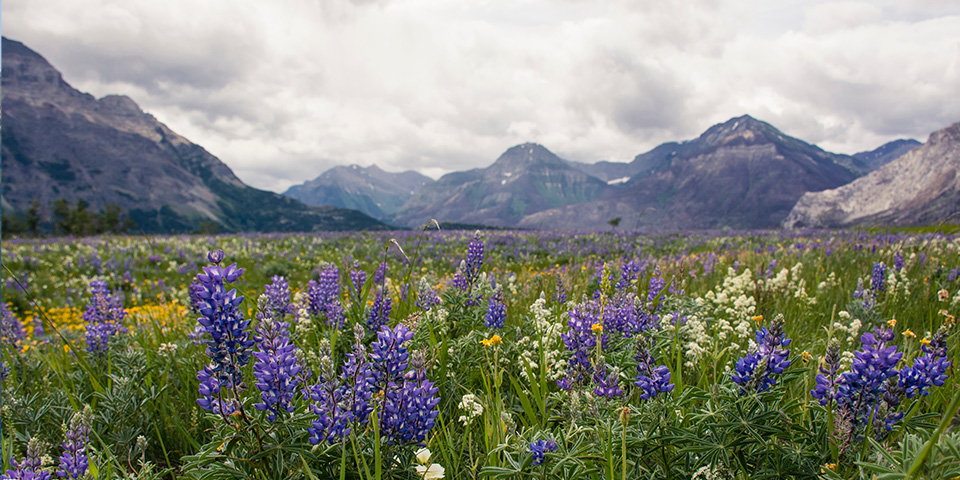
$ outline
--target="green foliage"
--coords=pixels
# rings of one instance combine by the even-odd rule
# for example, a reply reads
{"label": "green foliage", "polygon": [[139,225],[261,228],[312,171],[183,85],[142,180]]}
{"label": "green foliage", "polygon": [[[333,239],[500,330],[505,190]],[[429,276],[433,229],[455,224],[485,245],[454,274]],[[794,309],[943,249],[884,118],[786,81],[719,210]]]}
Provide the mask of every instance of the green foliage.
{"label": "green foliage", "polygon": [[[829,232],[791,236],[784,233],[635,235],[625,232],[578,235],[485,231],[486,260],[482,275],[468,295],[450,284],[472,232],[413,232],[250,236],[118,237],[55,242],[17,240],[4,243],[3,299],[27,327],[26,349],[5,345],[2,362],[11,369],[2,392],[4,462],[22,455],[30,438],[42,440],[52,458],[59,456],[63,424],[89,404],[93,413],[91,460],[101,478],[301,478],[417,479],[416,445],[392,445],[381,437],[376,422],[359,425],[342,444],[310,446],[306,430],[316,418],[302,392],[294,399],[294,411],[271,422],[251,405],[260,398],[247,366],[244,414],[226,419],[202,411],[197,404],[197,373],[208,360],[203,345],[191,340],[197,316],[188,310],[188,284],[204,264],[207,250],[221,248],[247,272],[235,287],[246,298],[240,309],[256,326],[255,302],[272,275],[284,275],[303,303],[307,285],[323,262],[335,262],[346,285],[353,260],[371,277],[379,262],[388,262],[388,279],[378,286],[369,281],[358,295],[342,293],[346,322],[343,330],[330,327],[322,314],[291,323],[291,335],[314,384],[324,365],[341,365],[351,347],[349,328],[366,322],[370,302],[381,284],[394,303],[389,325],[404,323],[415,333],[409,347],[428,358],[427,377],[439,387],[438,422],[423,444],[448,478],[727,478],[954,478],[960,474],[960,436],[952,423],[960,403],[954,371],[944,386],[931,388],[929,396],[902,400],[903,420],[879,435],[845,437],[831,405],[822,406],[810,396],[819,363],[831,338],[849,355],[860,347],[859,334],[893,319],[903,367],[922,354],[920,341],[947,324],[950,360],[959,361],[955,320],[960,288],[951,271],[957,267],[958,239],[949,236]],[[571,356],[559,334],[567,332],[571,305],[594,297],[608,307],[615,296],[633,294],[640,310],[659,315],[659,328],[610,337],[598,357],[615,369],[624,396],[610,399],[597,396],[590,385],[564,392],[558,385]],[[750,351],[754,330],[783,313],[793,363],[769,391],[744,393],[730,378],[738,359]],[[81,319],[89,279],[103,279],[124,294],[128,331],[103,358],[86,353]],[[644,401],[635,385],[639,337],[659,363],[669,366],[674,390]],[[868,282],[873,263],[892,265],[898,252],[906,259],[903,271],[888,270],[887,287],[870,310],[851,297],[860,278]],[[504,329],[484,326],[487,302],[496,287],[502,290],[508,310]],[[443,302],[425,312],[414,304],[420,281],[439,292]],[[647,266],[628,286],[616,287],[621,266],[630,259]],[[534,466],[530,443],[551,438],[558,446]],[[86,206],[61,204],[62,221],[95,216]],[[646,296],[656,266],[668,287],[651,299]],[[571,301],[564,305],[552,301],[559,277]],[[367,331],[362,343],[368,349],[376,333]],[[35,334],[38,318],[46,334]]]}

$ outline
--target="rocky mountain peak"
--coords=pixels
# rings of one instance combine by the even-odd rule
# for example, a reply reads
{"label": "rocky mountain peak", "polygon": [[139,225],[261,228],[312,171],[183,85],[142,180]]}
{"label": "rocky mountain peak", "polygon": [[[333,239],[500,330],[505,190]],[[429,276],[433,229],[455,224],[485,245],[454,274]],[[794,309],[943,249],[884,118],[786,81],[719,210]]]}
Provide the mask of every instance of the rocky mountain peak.
{"label": "rocky mountain peak", "polygon": [[19,42],[3,37],[2,42],[2,87],[4,92],[4,97],[18,99],[33,105],[42,105],[46,103],[60,104],[74,101],[93,100],[92,96],[78,92],[63,80],[62,76],[45,58]]}
{"label": "rocky mountain peak", "polygon": [[505,172],[517,174],[527,169],[560,168],[564,169],[569,168],[566,162],[541,145],[527,142],[510,148],[503,153],[495,162],[491,167],[493,173],[501,173]]}
{"label": "rocky mountain peak", "polygon": [[129,97],[125,95],[108,95],[98,100],[97,110],[103,113],[115,115],[134,117],[144,115],[144,113],[136,103]]}
{"label": "rocky mountain peak", "polygon": [[960,143],[960,121],[940,130],[932,133],[929,138],[927,143],[935,145],[943,143],[948,143],[953,144]]}

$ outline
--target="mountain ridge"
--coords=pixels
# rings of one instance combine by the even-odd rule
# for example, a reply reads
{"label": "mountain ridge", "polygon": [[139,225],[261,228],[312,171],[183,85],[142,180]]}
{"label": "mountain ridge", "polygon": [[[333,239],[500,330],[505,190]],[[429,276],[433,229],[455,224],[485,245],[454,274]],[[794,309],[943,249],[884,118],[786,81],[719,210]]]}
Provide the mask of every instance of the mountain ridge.
{"label": "mountain ridge", "polygon": [[247,187],[227,165],[198,145],[177,134],[151,115],[142,111],[131,98],[120,95],[110,95],[97,99],[70,86],[56,69],[40,55],[19,42],[3,37],[2,99],[2,204],[4,209],[23,211],[35,198],[48,208],[54,199],[62,198],[71,203],[82,199],[96,209],[108,204],[117,204],[128,211],[140,230],[147,232],[177,232],[195,230],[202,222],[211,223],[226,231],[285,231],[329,229],[384,228],[384,224],[358,212],[328,207],[310,207],[277,194]]}

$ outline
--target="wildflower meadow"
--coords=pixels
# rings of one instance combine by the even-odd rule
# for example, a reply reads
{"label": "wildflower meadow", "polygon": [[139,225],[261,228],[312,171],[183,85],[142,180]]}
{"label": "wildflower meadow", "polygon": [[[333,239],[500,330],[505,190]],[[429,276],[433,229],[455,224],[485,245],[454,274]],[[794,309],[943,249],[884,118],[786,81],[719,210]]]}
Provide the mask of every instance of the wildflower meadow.
{"label": "wildflower meadow", "polygon": [[788,232],[584,233],[505,231],[441,231],[433,223],[418,231],[261,235],[114,237],[4,241],[2,252],[2,478],[256,479],[763,479],[768,478],[883,479],[960,478],[960,390],[957,386],[960,236],[950,232],[865,230]]}

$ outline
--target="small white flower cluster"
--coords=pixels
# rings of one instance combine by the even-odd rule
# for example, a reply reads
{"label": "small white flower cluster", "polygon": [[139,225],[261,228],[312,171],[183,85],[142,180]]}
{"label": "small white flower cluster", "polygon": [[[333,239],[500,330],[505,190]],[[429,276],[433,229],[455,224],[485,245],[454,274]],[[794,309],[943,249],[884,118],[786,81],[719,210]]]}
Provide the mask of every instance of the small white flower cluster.
{"label": "small white flower cluster", "polygon": [[563,327],[554,322],[551,311],[546,307],[545,293],[541,292],[539,298],[530,306],[529,310],[533,317],[533,323],[535,331],[535,339],[525,335],[516,342],[520,351],[521,363],[520,376],[529,381],[525,366],[529,364],[530,368],[537,372],[540,368],[539,361],[540,357],[539,350],[541,341],[544,348],[544,354],[547,366],[547,379],[554,382],[563,376],[566,364],[564,357],[559,348],[559,337]]}
{"label": "small white flower cluster", "polygon": [[294,315],[296,325],[294,331],[295,335],[302,338],[312,330],[312,320],[307,307],[307,299],[305,293],[297,291],[293,296],[293,303],[296,307]]}
{"label": "small white flower cluster", "polygon": [[756,300],[752,295],[748,295],[748,291],[753,289],[753,281],[751,269],[745,269],[738,276],[731,266],[722,285],[704,295],[703,300],[711,305],[712,313],[717,319],[713,327],[713,334],[718,341],[723,342],[735,336],[741,344],[753,335],[753,325],[751,321],[756,311]]}
{"label": "small white flower cluster", "polygon": [[817,292],[819,293],[825,291],[831,290],[839,286],[839,282],[837,281],[835,272],[830,272],[827,278],[819,283],[817,287]]}
{"label": "small white flower cluster", "polygon": [[[847,335],[845,340],[848,345],[855,345],[859,340],[862,323],[860,319],[856,318],[851,319],[850,313],[844,310],[837,313],[838,320],[834,321],[832,328],[835,332]],[[842,341],[845,339],[837,337]]]}
{"label": "small white flower cluster", "polygon": [[474,394],[467,394],[462,397],[458,407],[465,412],[465,415],[461,415],[458,420],[467,426],[471,423],[473,419],[481,415],[484,410],[483,406]]}
{"label": "small white flower cluster", "polygon": [[[698,316],[694,315],[690,315],[684,323],[680,326],[679,333],[683,347],[684,363],[684,368],[694,368],[705,355],[707,351],[706,346],[710,345],[713,340],[707,333],[705,322]],[[669,322],[665,322],[663,326],[664,330],[671,331],[675,327]]]}
{"label": "small white flower cluster", "polygon": [[720,467],[716,467],[712,465],[707,465],[698,469],[691,478],[693,480],[727,480],[733,477],[728,472],[724,472]]}
{"label": "small white flower cluster", "polygon": [[172,343],[161,343],[158,348],[158,354],[165,358],[170,358],[174,356],[179,345]]}

